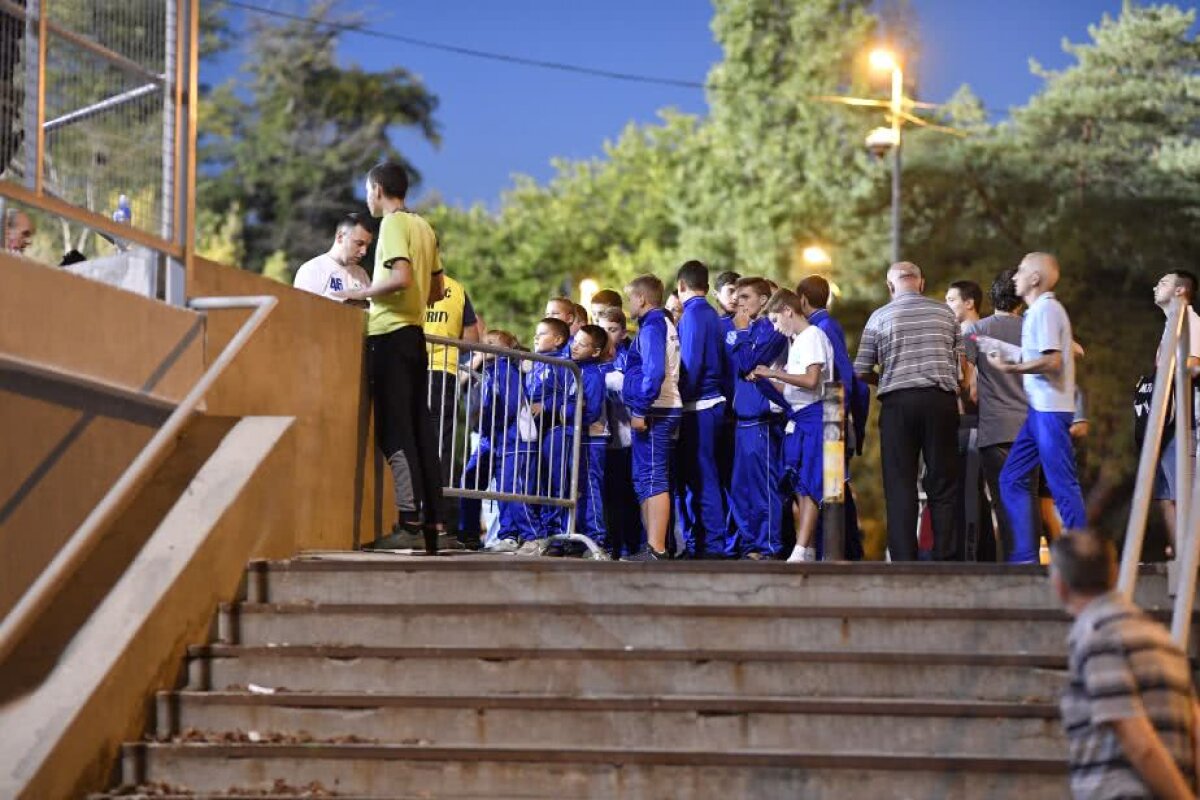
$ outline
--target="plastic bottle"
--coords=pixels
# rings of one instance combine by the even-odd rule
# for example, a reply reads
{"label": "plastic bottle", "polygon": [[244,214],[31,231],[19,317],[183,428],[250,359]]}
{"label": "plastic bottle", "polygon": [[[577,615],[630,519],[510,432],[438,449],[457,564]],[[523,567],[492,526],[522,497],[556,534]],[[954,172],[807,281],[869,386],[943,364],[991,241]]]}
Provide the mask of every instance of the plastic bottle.
{"label": "plastic bottle", "polygon": [[113,215],[114,222],[125,224],[131,224],[132,217],[131,208],[128,197],[122,193],[119,197],[117,208]]}

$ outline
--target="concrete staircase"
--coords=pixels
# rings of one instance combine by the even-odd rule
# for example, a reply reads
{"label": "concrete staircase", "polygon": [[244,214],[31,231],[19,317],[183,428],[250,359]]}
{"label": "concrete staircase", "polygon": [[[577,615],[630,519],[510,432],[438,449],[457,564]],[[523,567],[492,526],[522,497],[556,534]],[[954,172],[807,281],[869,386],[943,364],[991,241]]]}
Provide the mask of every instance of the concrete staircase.
{"label": "concrete staircase", "polygon": [[[693,562],[650,565],[463,555],[436,558],[331,553],[249,566],[245,601],[219,609],[215,642],[190,650],[184,689],[158,696],[155,732],[123,749],[120,796],[520,798],[1060,798],[1066,794],[1065,749],[1054,703],[1064,679],[1067,618],[1053,607],[1042,569],[975,565],[851,565]],[[1167,607],[1165,575],[1153,570],[1140,578],[1139,601],[1149,608]]]}

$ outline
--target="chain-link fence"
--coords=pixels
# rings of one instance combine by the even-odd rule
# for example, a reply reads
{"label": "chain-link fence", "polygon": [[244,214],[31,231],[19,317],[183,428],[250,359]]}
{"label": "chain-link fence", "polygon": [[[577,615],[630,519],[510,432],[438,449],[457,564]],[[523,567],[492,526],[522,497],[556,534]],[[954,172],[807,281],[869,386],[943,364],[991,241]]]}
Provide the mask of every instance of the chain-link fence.
{"label": "chain-link fence", "polygon": [[0,195],[62,218],[63,250],[80,249],[92,234],[111,241],[120,251],[133,242],[181,260],[192,206],[189,175],[194,172],[194,132],[190,131],[195,65],[194,0],[0,0]]}

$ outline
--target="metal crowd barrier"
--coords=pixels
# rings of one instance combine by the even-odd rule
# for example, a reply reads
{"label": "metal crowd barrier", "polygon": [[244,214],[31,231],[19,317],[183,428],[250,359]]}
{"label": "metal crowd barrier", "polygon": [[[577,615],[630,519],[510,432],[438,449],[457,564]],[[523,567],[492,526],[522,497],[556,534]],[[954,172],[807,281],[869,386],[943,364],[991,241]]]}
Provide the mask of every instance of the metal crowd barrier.
{"label": "metal crowd barrier", "polygon": [[[595,559],[608,559],[607,553],[590,538],[575,532],[579,486],[583,408],[580,368],[571,360],[427,334],[430,356],[429,409],[438,426],[439,458],[452,464],[442,493],[450,497],[563,508],[567,511],[565,530],[549,539],[582,543]],[[542,404],[531,403],[526,378],[540,364],[555,372],[551,391]],[[492,442],[490,469],[475,470],[470,482],[463,468],[481,438]],[[556,429],[566,427],[566,435],[558,446]],[[484,393],[491,393],[492,400],[483,411]],[[561,477],[556,488],[549,472],[554,471]],[[515,373],[517,380],[503,380]],[[495,488],[488,488],[494,476]]]}
{"label": "metal crowd barrier", "polygon": [[1190,348],[1188,304],[1181,298],[1175,298],[1159,348],[1151,406],[1143,447],[1140,455],[1134,492],[1121,561],[1118,587],[1128,598],[1133,596],[1142,552],[1156,466],[1160,457],[1161,441],[1168,405],[1173,393],[1175,404],[1175,423],[1177,491],[1176,510],[1176,554],[1179,572],[1172,619],[1172,634],[1177,643],[1186,650],[1196,590],[1197,568],[1200,563],[1200,514],[1194,513],[1200,505],[1200,483],[1195,482],[1192,467],[1193,405],[1192,382],[1186,366]]}

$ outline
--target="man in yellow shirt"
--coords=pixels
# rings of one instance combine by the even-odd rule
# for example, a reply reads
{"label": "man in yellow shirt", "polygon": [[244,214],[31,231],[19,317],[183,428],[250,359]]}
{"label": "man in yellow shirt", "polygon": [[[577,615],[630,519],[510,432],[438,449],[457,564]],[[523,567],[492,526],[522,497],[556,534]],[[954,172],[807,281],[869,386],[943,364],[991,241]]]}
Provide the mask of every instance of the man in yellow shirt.
{"label": "man in yellow shirt", "polygon": [[373,399],[377,440],[393,474],[398,521],[391,534],[368,545],[377,549],[406,549],[424,546],[427,553],[460,547],[454,537],[439,533],[442,496],[441,475],[435,433],[428,424],[428,359],[423,328],[427,303],[443,297],[442,269],[436,235],[429,223],[405,207],[409,179],[403,166],[394,162],[383,162],[370,169],[366,181],[367,204],[371,214],[381,219],[375,253],[375,263],[371,287],[343,293],[347,300],[370,300],[367,343],[368,378]]}

